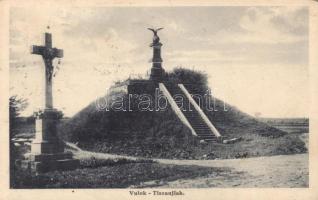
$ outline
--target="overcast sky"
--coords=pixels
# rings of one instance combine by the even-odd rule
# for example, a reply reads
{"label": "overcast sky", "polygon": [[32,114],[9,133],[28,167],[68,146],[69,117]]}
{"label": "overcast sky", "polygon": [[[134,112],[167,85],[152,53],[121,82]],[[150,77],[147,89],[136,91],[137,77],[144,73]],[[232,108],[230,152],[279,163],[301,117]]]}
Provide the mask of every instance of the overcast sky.
{"label": "overcast sky", "polygon": [[34,44],[39,45],[43,44],[43,33],[47,31],[46,27],[50,25],[50,31],[53,35],[53,45],[64,50],[64,55],[54,80],[54,105],[68,116],[72,116],[92,101],[106,93],[109,86],[116,80],[121,80],[140,74],[145,75],[151,66],[149,62],[152,52],[149,46],[152,39],[152,34],[146,27],[165,27],[159,34],[163,45],[162,50],[163,66],[168,72],[177,66],[206,71],[209,76],[209,85],[216,96],[250,114],[260,113],[265,117],[301,117],[308,116],[308,9],[304,7],[161,7],[154,8],[130,7],[104,8],[44,9],[34,7],[30,8],[12,8],[10,14],[10,95],[16,94],[29,100],[29,106],[23,114],[28,115],[41,106],[43,81],[43,62],[40,56],[30,54],[30,46]]}

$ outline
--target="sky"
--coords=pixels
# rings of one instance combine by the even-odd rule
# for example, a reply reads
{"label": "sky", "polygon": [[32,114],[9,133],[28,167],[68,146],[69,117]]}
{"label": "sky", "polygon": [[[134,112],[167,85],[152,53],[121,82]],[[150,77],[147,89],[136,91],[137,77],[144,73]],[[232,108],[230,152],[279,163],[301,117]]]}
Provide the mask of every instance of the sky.
{"label": "sky", "polygon": [[30,54],[30,45],[43,45],[43,32],[49,32],[53,33],[53,46],[64,50],[64,56],[58,65],[58,59],[54,59],[54,65],[58,66],[53,84],[54,107],[63,111],[66,116],[72,116],[97,98],[104,95],[109,87],[117,80],[123,80],[129,77],[145,77],[151,68],[152,49],[148,46],[152,40],[152,33],[146,28],[151,27],[165,27],[158,33],[163,44],[162,50],[163,66],[166,71],[170,71],[174,68],[180,66],[201,71],[208,74],[209,84],[215,96],[251,115],[259,115],[263,117],[308,117],[309,86],[308,61],[308,9],[304,7],[219,7],[111,7],[89,8],[43,8],[35,6],[31,8],[25,7],[16,7],[10,9],[10,95],[17,95],[22,98],[28,99],[29,105],[22,115],[29,115],[43,106],[43,92],[44,65],[41,56]]}

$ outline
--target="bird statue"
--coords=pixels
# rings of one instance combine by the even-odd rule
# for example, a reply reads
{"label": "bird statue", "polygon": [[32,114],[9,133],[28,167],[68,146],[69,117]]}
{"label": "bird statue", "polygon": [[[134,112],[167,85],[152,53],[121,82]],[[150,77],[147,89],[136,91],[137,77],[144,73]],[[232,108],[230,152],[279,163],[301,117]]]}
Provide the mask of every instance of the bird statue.
{"label": "bird statue", "polygon": [[154,33],[153,39],[153,43],[150,45],[152,46],[156,44],[159,44],[160,39],[158,35],[157,34],[158,31],[164,28],[156,28],[158,29],[149,28],[147,29],[150,30]]}

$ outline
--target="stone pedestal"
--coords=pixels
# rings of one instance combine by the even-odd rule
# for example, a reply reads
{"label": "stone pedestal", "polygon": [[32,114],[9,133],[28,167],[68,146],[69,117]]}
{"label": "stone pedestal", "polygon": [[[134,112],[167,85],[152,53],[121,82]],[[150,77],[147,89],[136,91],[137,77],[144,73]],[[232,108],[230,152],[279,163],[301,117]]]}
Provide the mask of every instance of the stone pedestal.
{"label": "stone pedestal", "polygon": [[159,82],[163,81],[165,73],[163,69],[161,68],[152,67],[151,70],[150,80],[154,80],[153,81]]}
{"label": "stone pedestal", "polygon": [[59,112],[54,109],[45,109],[44,111],[37,114],[36,123],[36,135],[31,145],[31,154],[28,159],[28,164],[24,163],[26,165],[34,172],[38,173],[51,171],[58,170],[69,170],[77,168],[79,165],[79,160],[73,159],[71,153],[64,152],[64,143],[58,138],[57,133],[57,124],[59,120]]}

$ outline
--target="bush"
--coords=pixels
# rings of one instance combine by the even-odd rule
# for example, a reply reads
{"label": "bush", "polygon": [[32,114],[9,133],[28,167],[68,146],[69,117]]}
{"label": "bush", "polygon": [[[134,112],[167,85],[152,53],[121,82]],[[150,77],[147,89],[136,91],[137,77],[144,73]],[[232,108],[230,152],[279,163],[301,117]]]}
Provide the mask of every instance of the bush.
{"label": "bush", "polygon": [[80,166],[83,168],[95,168],[105,166],[110,166],[126,164],[131,163],[152,163],[155,161],[148,159],[139,159],[135,160],[123,158],[109,159],[99,159],[92,156],[91,158],[87,159],[81,159],[80,162]]}
{"label": "bush", "polygon": [[172,72],[168,72],[167,75],[167,80],[174,83],[190,84],[194,84],[202,86],[204,86],[206,90],[207,89],[208,83],[208,77],[204,72],[187,69],[180,67],[176,67]]}

